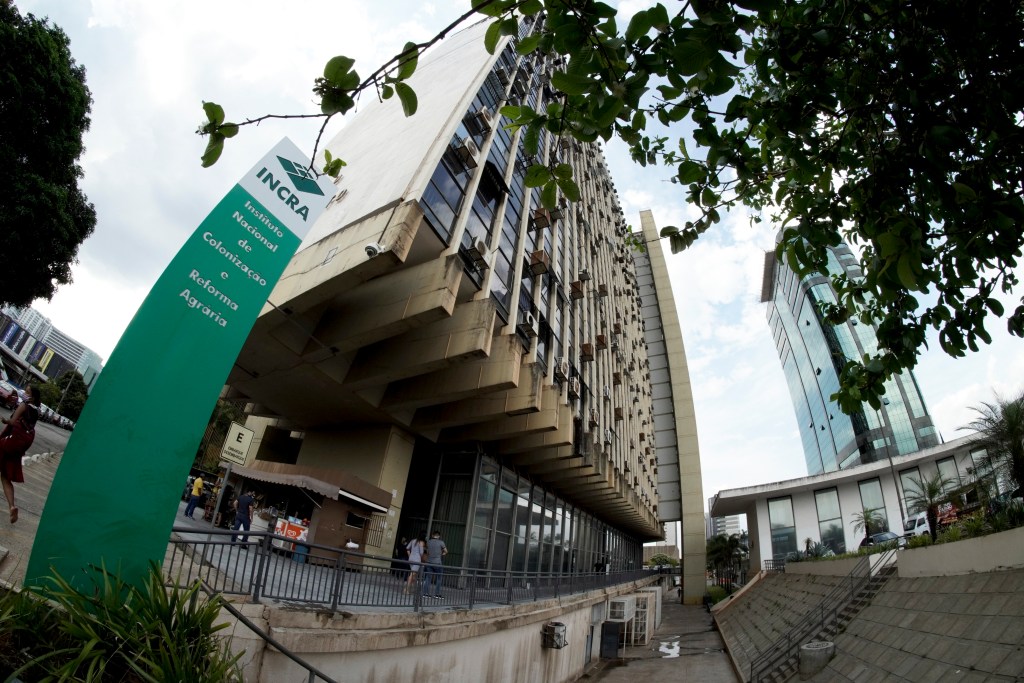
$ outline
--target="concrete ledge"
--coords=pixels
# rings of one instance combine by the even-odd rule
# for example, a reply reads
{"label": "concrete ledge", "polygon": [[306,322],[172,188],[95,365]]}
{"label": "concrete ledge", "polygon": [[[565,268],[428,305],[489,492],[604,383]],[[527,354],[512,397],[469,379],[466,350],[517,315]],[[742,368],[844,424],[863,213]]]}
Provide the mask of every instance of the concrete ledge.
{"label": "concrete ledge", "polygon": [[1024,569],[1024,526],[1011,530],[955,542],[904,550],[899,553],[898,566],[898,576],[903,577],[949,576],[1016,569]]}
{"label": "concrete ledge", "polygon": [[[854,557],[835,560],[806,561],[786,564],[785,573],[795,575],[832,576],[848,576],[863,558],[863,556]],[[884,553],[869,554],[871,571],[874,573]],[[905,551],[899,551],[897,555],[897,562],[901,561],[900,558]]]}

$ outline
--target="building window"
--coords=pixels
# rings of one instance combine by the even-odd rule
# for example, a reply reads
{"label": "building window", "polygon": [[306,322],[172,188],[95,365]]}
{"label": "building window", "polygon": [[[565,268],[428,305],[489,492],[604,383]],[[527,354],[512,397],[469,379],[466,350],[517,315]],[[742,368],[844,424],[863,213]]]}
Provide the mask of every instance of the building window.
{"label": "building window", "polygon": [[946,482],[943,488],[943,492],[947,493],[961,486],[961,482],[957,465],[953,456],[945,459],[937,461],[936,464],[940,478]]}
{"label": "building window", "polygon": [[866,512],[874,512],[879,521],[878,526],[869,531],[865,529],[865,534],[870,533],[875,533],[889,530],[889,526],[879,478],[859,482],[859,486],[862,508]]}
{"label": "building window", "polygon": [[839,554],[846,552],[845,537],[841,515],[837,489],[833,488],[815,492],[815,499],[818,518],[821,543],[828,546],[834,553]]}
{"label": "building window", "polygon": [[909,516],[925,510],[919,503],[911,507],[910,498],[914,496],[919,496],[923,493],[922,488],[923,483],[919,469],[916,467],[900,471],[900,483],[903,493],[904,500]]}
{"label": "building window", "polygon": [[769,520],[771,533],[772,553],[774,559],[783,559],[791,552],[797,552],[795,523],[791,497],[768,499]]}

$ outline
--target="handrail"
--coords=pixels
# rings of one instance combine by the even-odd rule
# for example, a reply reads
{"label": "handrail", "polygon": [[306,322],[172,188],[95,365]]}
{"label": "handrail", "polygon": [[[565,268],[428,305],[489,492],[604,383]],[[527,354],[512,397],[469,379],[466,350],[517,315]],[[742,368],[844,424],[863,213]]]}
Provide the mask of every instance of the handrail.
{"label": "handrail", "polygon": [[[218,593],[248,596],[251,601],[272,600],[309,604],[321,609],[335,610],[358,606],[419,611],[440,608],[473,609],[477,604],[510,605],[562,597],[659,576],[652,571],[640,569],[615,572],[524,572],[498,571],[449,566],[430,567],[425,577],[436,578],[435,586],[428,588],[422,572],[416,581],[407,584],[408,564],[389,557],[369,555],[331,546],[295,541],[268,531],[248,533],[252,541],[246,544],[229,542],[238,532],[175,527],[163,567],[169,581],[175,575],[188,583],[202,577]],[[434,591],[443,594],[440,600],[430,596]]]}
{"label": "handrail", "polygon": [[[284,655],[309,672],[308,683],[312,683],[318,678],[330,683],[337,683],[336,681],[312,665],[306,662],[293,653],[286,647],[257,625],[229,602],[221,599],[220,606],[227,610],[253,632]],[[218,594],[204,581],[200,579],[200,586],[207,595],[212,596]]]}
{"label": "handrail", "polygon": [[[814,634],[825,632],[827,627],[838,623],[840,613],[861,591],[871,578],[871,554],[860,560],[842,582],[835,587],[793,627],[751,662],[750,683],[756,683],[763,674],[772,670],[782,662],[794,655],[804,639]],[[894,548],[884,552],[876,564],[880,568],[889,565],[898,549]]]}

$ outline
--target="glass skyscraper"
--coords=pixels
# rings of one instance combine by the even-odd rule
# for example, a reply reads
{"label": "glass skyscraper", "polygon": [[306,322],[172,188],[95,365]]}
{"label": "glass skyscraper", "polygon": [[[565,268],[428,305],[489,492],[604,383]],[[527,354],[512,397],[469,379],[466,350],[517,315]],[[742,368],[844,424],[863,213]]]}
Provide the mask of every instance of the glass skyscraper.
{"label": "glass skyscraper", "polygon": [[938,444],[940,440],[913,374],[909,371],[895,376],[887,382],[883,404],[877,412],[867,404],[851,415],[846,415],[830,397],[839,389],[839,375],[847,358],[858,359],[877,350],[876,329],[852,319],[838,326],[824,323],[818,303],[837,303],[830,276],[845,273],[852,277],[861,277],[857,258],[844,243],[828,249],[827,276],[817,273],[801,279],[773,251],[766,254],[761,302],[768,303],[767,318],[790,391],[809,475],[833,471],[898,455],[910,453]]}

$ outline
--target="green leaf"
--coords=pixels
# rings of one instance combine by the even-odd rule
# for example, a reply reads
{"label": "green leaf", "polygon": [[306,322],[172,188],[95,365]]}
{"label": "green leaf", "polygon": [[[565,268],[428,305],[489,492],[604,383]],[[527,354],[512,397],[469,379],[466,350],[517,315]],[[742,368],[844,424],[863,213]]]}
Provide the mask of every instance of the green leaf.
{"label": "green leaf", "polygon": [[218,104],[211,102],[207,102],[203,101],[203,108],[210,122],[219,126],[224,121],[225,115],[223,108]]}
{"label": "green leaf", "polygon": [[493,21],[488,27],[485,34],[484,46],[488,53],[492,55],[495,54],[496,48],[501,36],[501,21]]}
{"label": "green leaf", "polygon": [[336,113],[344,113],[354,106],[354,102],[352,98],[343,92],[333,89],[324,93],[321,102],[321,110],[324,115],[332,115]]}
{"label": "green leaf", "polygon": [[521,40],[516,47],[516,52],[521,55],[526,55],[534,51],[538,46],[541,40],[542,34],[538,33],[534,33]]}
{"label": "green leaf", "polygon": [[641,11],[633,16],[627,28],[624,36],[627,42],[633,43],[641,37],[645,35],[653,28],[651,15],[646,11]]}
{"label": "green leaf", "polygon": [[559,187],[567,199],[573,202],[578,202],[581,198],[581,192],[575,181],[571,178],[557,178],[556,181]]}
{"label": "green leaf", "polygon": [[541,192],[540,200],[543,207],[550,210],[555,208],[557,201],[557,185],[555,181],[551,180],[544,185]]}
{"label": "green leaf", "polygon": [[381,95],[382,99],[386,100],[391,98],[394,94],[394,90],[393,86],[389,85],[384,85],[381,91]]}
{"label": "green leaf", "polygon": [[549,168],[540,164],[535,164],[528,168],[524,180],[524,184],[528,187],[538,187],[552,180],[552,175]]}
{"label": "green leaf", "polygon": [[206,148],[201,158],[203,168],[207,168],[215,164],[223,152],[224,138],[221,134],[214,133],[211,134]]}
{"label": "green leaf", "polygon": [[571,165],[564,163],[556,165],[553,172],[556,179],[570,179],[573,175],[573,171]]}
{"label": "green leaf", "polygon": [[679,234],[679,229],[674,226],[666,226],[661,229],[659,233],[661,237],[667,237]]}
{"label": "green leaf", "polygon": [[403,57],[396,75],[397,80],[405,80],[412,76],[416,69],[418,64],[418,48],[416,43],[408,41],[405,45],[401,54],[409,53],[408,56]]}
{"label": "green leaf", "polygon": [[704,180],[706,174],[704,166],[694,161],[687,160],[681,163],[678,168],[677,178],[681,184],[688,184]]}
{"label": "green leaf", "polygon": [[413,89],[405,83],[400,82],[395,84],[395,89],[401,101],[404,113],[407,117],[412,116],[416,112],[418,105],[418,99]]}
{"label": "green leaf", "polygon": [[218,132],[226,138],[231,138],[235,136],[239,132],[239,128],[238,124],[230,123],[225,123],[218,128]]}
{"label": "green leaf", "polygon": [[471,6],[474,11],[487,16],[498,17],[503,13],[506,7],[505,3],[501,2],[488,2],[488,0],[472,0]]}
{"label": "green leaf", "polygon": [[597,82],[587,76],[559,72],[555,72],[551,78],[551,84],[553,88],[569,95],[583,95],[593,88]]}
{"label": "green leaf", "polygon": [[694,75],[709,63],[712,55],[709,55],[705,45],[697,40],[690,39],[674,46],[671,51],[672,57],[679,72],[685,75]]}
{"label": "green leaf", "polygon": [[897,273],[901,284],[907,289],[912,290],[917,289],[917,279],[912,265],[910,256],[904,253],[899,259],[897,266]]}
{"label": "green leaf", "polygon": [[355,62],[350,58],[342,56],[337,56],[330,59],[325,66],[323,74],[325,79],[332,84],[338,85],[340,81],[346,74],[350,72]]}

